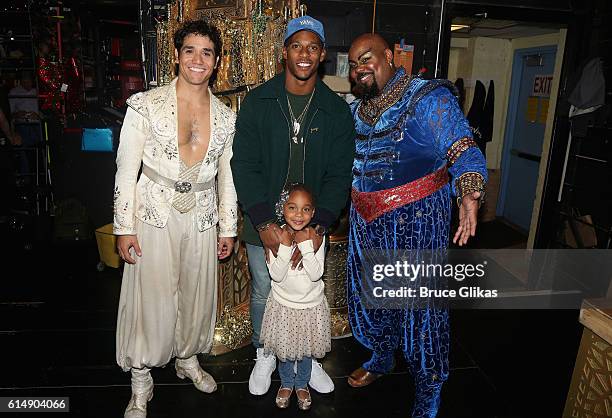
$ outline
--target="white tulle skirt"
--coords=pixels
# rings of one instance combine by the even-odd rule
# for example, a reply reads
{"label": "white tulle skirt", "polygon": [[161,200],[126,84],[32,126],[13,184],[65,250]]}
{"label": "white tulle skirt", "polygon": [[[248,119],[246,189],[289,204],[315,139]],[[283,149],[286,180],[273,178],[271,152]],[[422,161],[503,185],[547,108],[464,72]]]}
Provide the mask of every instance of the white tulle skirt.
{"label": "white tulle skirt", "polygon": [[327,352],[331,351],[330,313],[328,303],[325,297],[316,307],[302,309],[294,309],[281,304],[270,294],[267,301],[262,324],[260,340],[263,344],[265,353],[274,353],[281,361],[292,361],[299,360],[305,357],[318,358],[324,357]]}

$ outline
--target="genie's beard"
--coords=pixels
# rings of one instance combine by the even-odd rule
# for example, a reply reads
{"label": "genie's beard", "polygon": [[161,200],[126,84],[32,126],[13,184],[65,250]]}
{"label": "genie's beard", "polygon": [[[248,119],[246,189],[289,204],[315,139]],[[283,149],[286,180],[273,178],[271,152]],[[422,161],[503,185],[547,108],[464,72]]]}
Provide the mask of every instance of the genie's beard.
{"label": "genie's beard", "polygon": [[375,76],[372,74],[373,79],[371,84],[369,85],[358,83],[355,85],[353,94],[364,102],[366,102],[373,98],[379,96],[380,92]]}

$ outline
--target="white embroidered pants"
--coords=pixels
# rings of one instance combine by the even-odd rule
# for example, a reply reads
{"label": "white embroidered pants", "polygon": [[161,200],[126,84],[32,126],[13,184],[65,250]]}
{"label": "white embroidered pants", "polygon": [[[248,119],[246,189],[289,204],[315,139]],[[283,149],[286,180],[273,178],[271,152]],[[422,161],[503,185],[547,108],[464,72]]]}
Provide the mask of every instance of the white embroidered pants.
{"label": "white embroidered pants", "polygon": [[217,291],[217,234],[215,226],[200,233],[197,227],[196,210],[182,214],[172,207],[166,227],[158,228],[136,220],[137,237],[142,251],[142,257],[131,254],[137,260],[135,265],[125,264],[119,304],[116,339],[116,357],[118,365],[126,372],[131,368],[156,367],[166,365],[173,357],[188,358],[196,354],[211,351],[216,317]]}

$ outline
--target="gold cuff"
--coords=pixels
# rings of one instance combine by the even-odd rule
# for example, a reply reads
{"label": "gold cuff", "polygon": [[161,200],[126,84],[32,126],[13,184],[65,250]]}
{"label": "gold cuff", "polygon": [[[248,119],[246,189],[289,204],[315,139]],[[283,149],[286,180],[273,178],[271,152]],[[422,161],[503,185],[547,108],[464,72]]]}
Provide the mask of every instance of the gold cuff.
{"label": "gold cuff", "polygon": [[467,195],[478,191],[481,195],[480,199],[480,204],[482,204],[484,197],[484,186],[485,184],[483,176],[479,173],[475,172],[467,172],[459,176],[455,181],[455,185],[457,193],[457,203],[460,207],[463,197]]}

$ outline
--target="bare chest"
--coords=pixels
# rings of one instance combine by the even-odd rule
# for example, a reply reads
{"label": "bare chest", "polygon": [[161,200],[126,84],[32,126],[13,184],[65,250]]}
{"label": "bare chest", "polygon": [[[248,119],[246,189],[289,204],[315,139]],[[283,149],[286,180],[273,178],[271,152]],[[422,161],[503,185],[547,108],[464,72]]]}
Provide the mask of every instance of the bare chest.
{"label": "bare chest", "polygon": [[178,106],[178,136],[179,154],[181,159],[189,168],[199,161],[203,160],[208,150],[210,139],[210,106],[193,106],[179,101]]}

